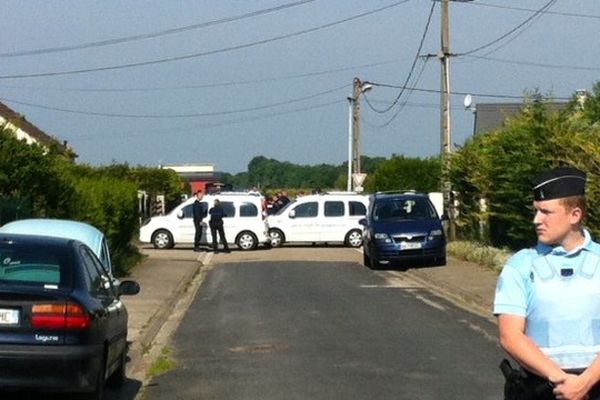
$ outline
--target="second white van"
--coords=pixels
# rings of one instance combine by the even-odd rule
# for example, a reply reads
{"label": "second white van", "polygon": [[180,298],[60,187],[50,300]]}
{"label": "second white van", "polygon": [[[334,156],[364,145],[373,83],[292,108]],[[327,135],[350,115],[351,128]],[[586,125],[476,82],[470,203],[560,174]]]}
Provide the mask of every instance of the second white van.
{"label": "second white van", "polygon": [[277,247],[289,242],[302,243],[342,243],[350,247],[359,247],[362,243],[362,226],[357,222],[366,215],[368,206],[368,197],[354,193],[339,192],[339,193],[318,194],[301,197],[288,204],[276,214],[268,216],[269,234],[272,246]]}

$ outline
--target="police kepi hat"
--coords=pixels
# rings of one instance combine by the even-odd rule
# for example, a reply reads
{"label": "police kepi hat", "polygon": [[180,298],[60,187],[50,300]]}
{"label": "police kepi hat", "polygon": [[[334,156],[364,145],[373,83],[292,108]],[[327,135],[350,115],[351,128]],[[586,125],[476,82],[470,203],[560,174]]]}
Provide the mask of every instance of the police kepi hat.
{"label": "police kepi hat", "polygon": [[570,167],[562,167],[546,171],[541,173],[534,178],[532,182],[533,186],[534,200],[541,201],[581,195],[585,195],[586,174],[578,169]]}

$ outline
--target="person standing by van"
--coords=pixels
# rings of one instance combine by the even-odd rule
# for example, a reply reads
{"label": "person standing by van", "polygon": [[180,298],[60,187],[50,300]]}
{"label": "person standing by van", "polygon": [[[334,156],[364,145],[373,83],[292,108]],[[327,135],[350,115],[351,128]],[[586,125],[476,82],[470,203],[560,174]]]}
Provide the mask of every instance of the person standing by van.
{"label": "person standing by van", "polygon": [[201,251],[200,245],[202,238],[202,223],[203,219],[207,216],[207,208],[206,203],[202,203],[203,195],[204,195],[202,190],[198,190],[195,194],[196,200],[193,204],[193,220],[195,228],[194,247],[194,251]]}
{"label": "person standing by van", "polygon": [[227,216],[219,200],[215,198],[214,202],[214,206],[209,210],[210,217],[209,224],[211,232],[212,240],[212,245],[214,253],[218,253],[218,249],[217,234],[218,233],[220,240],[223,245],[225,254],[230,252],[225,236],[223,224],[223,218]]}

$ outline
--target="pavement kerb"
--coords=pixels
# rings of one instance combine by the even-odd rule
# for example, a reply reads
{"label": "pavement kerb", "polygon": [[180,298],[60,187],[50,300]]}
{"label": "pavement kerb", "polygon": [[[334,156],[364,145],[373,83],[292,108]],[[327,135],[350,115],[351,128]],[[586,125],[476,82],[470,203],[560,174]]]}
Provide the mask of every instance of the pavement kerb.
{"label": "pavement kerb", "polygon": [[128,353],[130,358],[130,362],[128,366],[128,374],[131,378],[136,379],[142,382],[142,386],[146,384],[147,379],[146,374],[149,367],[156,359],[160,353],[162,346],[157,354],[156,349],[156,344],[157,338],[165,328],[165,325],[183,299],[193,298],[201,280],[197,282],[199,277],[203,278],[204,274],[202,272],[204,268],[210,261],[212,254],[206,254],[197,258],[197,266],[185,275],[184,275],[170,295],[168,300],[162,303],[156,311],[149,319],[148,323],[140,331],[137,339],[132,343]]}
{"label": "pavement kerb", "polygon": [[465,308],[482,317],[494,323],[498,323],[496,319],[492,314],[492,310],[482,305],[483,301],[479,296],[467,290],[463,290],[455,285],[449,284],[442,280],[436,279],[432,276],[419,273],[418,269],[413,270],[407,270],[405,273],[409,275],[411,279],[423,286],[430,289],[441,297],[462,308]]}

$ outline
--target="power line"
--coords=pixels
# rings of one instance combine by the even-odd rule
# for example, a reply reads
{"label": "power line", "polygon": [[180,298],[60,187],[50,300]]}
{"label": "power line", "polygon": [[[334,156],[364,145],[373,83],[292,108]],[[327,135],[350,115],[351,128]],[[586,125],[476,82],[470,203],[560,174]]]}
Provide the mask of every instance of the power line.
{"label": "power line", "polygon": [[563,69],[572,70],[595,71],[600,71],[600,67],[591,67],[570,65],[560,64],[536,63],[537,62],[524,61],[512,60],[482,56],[469,55],[465,57],[501,63],[521,65],[531,66],[538,67],[546,68]]}
{"label": "power line", "polygon": [[344,23],[368,16],[379,12],[387,10],[402,4],[406,3],[411,0],[401,0],[386,6],[375,9],[343,19],[311,28],[299,31],[262,40],[229,47],[186,55],[133,63],[108,66],[65,71],[47,72],[42,73],[26,74],[6,75],[0,76],[0,79],[18,79],[68,75],[113,70],[152,65],[185,60],[239,50],[258,46],[314,32],[325,29]]}
{"label": "power line", "polygon": [[[466,92],[454,91],[449,94],[454,95],[459,95],[463,96],[468,95],[486,98],[516,99],[522,99],[526,96],[522,95],[494,94],[490,94],[473,92]],[[412,90],[418,92],[433,93],[438,94],[442,91],[439,89],[410,88]],[[374,86],[393,88],[402,88],[401,86],[381,83],[373,82],[368,82]],[[567,101],[572,99],[569,97],[553,97],[553,99],[559,100],[563,100]]]}
{"label": "power line", "polygon": [[421,69],[417,77],[413,82],[408,90],[409,90],[408,94],[403,102],[391,118],[378,128],[383,128],[389,126],[397,117],[404,108],[409,100],[410,96],[416,89],[415,89],[426,67],[429,58],[425,58]]}
{"label": "power line", "polygon": [[[232,120],[215,123],[195,125],[187,128],[176,128],[168,127],[168,133],[176,133],[194,131],[201,129],[205,129],[231,125],[242,123],[275,118],[284,115],[292,114],[331,106],[336,104],[345,103],[345,100],[338,99],[333,101],[308,106],[280,112],[251,117],[232,119]],[[159,132],[163,132],[167,129],[147,129],[142,132],[128,132],[118,131],[118,135],[147,135],[148,133]],[[97,136],[87,135],[89,136],[78,136],[77,139],[85,138],[87,137],[96,139]]]}
{"label": "power line", "polygon": [[[491,46],[499,42],[520,29],[545,13],[547,9],[551,7],[558,0],[550,0],[543,6],[539,9],[531,16],[526,19],[521,23],[504,34],[497,38],[492,41],[480,46],[469,51],[457,54],[454,56],[462,56],[469,55],[482,50]],[[519,35],[520,33],[516,34]]]}
{"label": "power line", "polygon": [[116,118],[158,119],[189,118],[203,117],[227,115],[262,110],[275,107],[282,106],[308,100],[346,88],[348,84],[320,92],[311,95],[276,103],[241,109],[225,111],[200,113],[174,114],[136,114],[114,113],[107,113],[69,109],[50,106],[34,103],[27,102],[6,98],[0,98],[0,100],[11,103],[47,110],[75,114]]}
{"label": "power line", "polygon": [[403,94],[405,90],[404,88],[408,85],[414,71],[426,37],[428,32],[432,17],[435,6],[435,2],[432,2],[432,4],[419,45],[415,56],[412,63],[411,68],[405,80],[403,87],[392,103],[384,109],[380,110],[376,109],[369,101],[365,95],[365,99],[369,107],[374,111],[381,114],[385,113],[389,111],[396,105]]}
{"label": "power line", "polygon": [[225,87],[253,84],[262,84],[262,83],[311,77],[336,73],[338,72],[351,71],[361,68],[368,68],[383,65],[397,63],[399,59],[391,60],[327,70],[309,72],[301,74],[283,75],[283,76],[258,79],[211,83],[205,84],[173,86],[151,87],[125,88],[74,88],[56,87],[22,86],[0,85],[1,88],[18,89],[45,90],[65,92],[99,92],[103,93],[112,92],[146,92],[157,91],[178,90],[199,89]]}
{"label": "power line", "polygon": [[200,29],[225,23],[259,16],[316,1],[317,0],[301,0],[295,2],[256,11],[232,17],[215,20],[191,25],[174,28],[160,31],[137,35],[91,42],[73,45],[38,49],[29,50],[16,52],[0,53],[0,57],[14,57],[45,54],[86,49],[107,46],[129,42],[149,39],[183,32],[193,30]]}
{"label": "power line", "polygon": [[[534,9],[525,8],[510,6],[502,5],[490,4],[479,2],[468,2],[464,4],[494,8],[513,10],[529,12],[535,12],[538,10]],[[583,18],[600,19],[600,15],[584,14],[563,12],[551,11],[546,11],[545,14],[559,15],[562,16],[574,17]]]}

